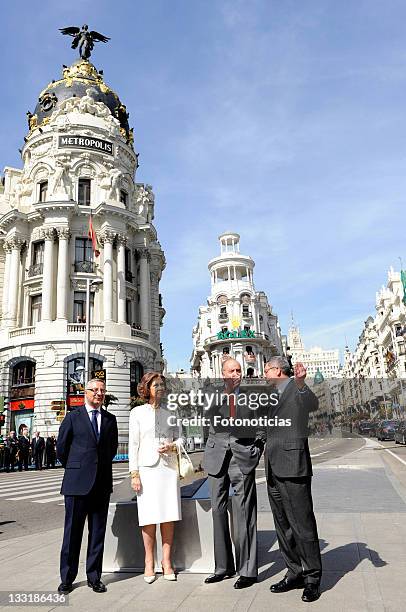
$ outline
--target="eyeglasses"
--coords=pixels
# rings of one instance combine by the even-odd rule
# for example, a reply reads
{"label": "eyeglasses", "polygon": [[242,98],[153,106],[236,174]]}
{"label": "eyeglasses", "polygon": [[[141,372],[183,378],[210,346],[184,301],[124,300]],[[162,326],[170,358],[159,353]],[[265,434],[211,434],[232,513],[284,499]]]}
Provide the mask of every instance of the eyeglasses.
{"label": "eyeglasses", "polygon": [[105,395],[105,390],[96,389],[88,388],[85,390],[94,394],[92,395],[98,395],[96,394]]}
{"label": "eyeglasses", "polygon": [[266,373],[270,370],[275,369],[279,369],[279,367],[277,366],[271,366],[264,370],[265,372]]}

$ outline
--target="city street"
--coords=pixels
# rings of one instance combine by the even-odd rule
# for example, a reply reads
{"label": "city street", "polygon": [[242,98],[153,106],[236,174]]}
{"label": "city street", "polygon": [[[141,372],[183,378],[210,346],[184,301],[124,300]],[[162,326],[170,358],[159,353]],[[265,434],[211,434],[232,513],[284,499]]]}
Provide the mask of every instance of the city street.
{"label": "city street", "polygon": [[[344,611],[398,611],[404,608],[404,577],[406,569],[406,447],[345,434],[343,438],[332,436],[310,440],[314,469],[313,494],[323,559],[322,597],[311,606],[313,610]],[[77,586],[70,596],[69,607],[120,610],[132,605],[141,611],[164,606],[166,610],[192,611],[208,609],[265,611],[276,605],[278,610],[296,610],[301,603],[299,590],[276,596],[269,592],[269,585],[284,576],[283,563],[278,551],[272,519],[267,498],[263,464],[257,471],[258,498],[259,560],[259,583],[242,592],[235,591],[230,580],[212,586],[203,584],[204,575],[180,573],[177,584],[166,583],[160,577],[155,585],[146,585],[139,574],[112,574],[103,576],[109,591],[104,595],[96,595],[85,586],[83,564],[80,570]],[[59,485],[46,483],[43,479],[61,479],[62,470],[50,473],[0,474],[1,499],[8,500],[2,515],[0,545],[2,590],[54,590],[58,583],[58,558],[62,531],[63,509],[55,491]],[[121,482],[126,475],[127,464],[114,465],[116,483]],[[26,494],[14,493],[11,487],[24,481]],[[201,461],[201,452],[193,454],[195,465]],[[55,609],[54,605],[42,609]]]}

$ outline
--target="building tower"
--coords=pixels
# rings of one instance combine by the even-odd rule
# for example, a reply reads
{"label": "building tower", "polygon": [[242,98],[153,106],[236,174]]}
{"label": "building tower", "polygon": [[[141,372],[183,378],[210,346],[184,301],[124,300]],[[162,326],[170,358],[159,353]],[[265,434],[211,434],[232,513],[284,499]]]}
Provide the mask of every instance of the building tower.
{"label": "building tower", "polygon": [[243,376],[248,377],[263,376],[263,364],[273,355],[282,354],[281,336],[277,316],[273,313],[265,293],[255,291],[253,273],[255,264],[252,258],[240,253],[239,245],[240,237],[238,233],[226,232],[219,236],[220,246],[220,255],[211,260],[208,265],[211,278],[211,292],[206,305],[199,308],[198,322],[193,331],[192,373],[196,376],[221,378],[222,361],[230,356],[238,360],[242,367]]}
{"label": "building tower", "polygon": [[[119,402],[110,408],[117,416],[121,441],[125,441],[128,433],[128,404],[144,371],[161,370],[160,327],[164,313],[159,292],[159,283],[165,260],[154,225],[154,197],[151,186],[135,182],[138,159],[134,146],[133,130],[129,127],[127,110],[115,92],[105,83],[102,72],[86,59],[81,58],[69,67],[64,66],[61,78],[51,82],[41,91],[33,113],[28,113],[28,131],[22,151],[22,169],[5,168],[0,188],[0,384],[8,414],[6,426],[18,429],[23,423],[38,429],[44,434],[56,433],[59,425],[55,405],[63,401],[68,409],[83,403],[86,282],[97,280],[92,286],[90,326],[91,335],[90,371],[105,378],[108,390]],[[89,235],[89,224],[91,219],[98,241],[98,249],[94,251]]]}

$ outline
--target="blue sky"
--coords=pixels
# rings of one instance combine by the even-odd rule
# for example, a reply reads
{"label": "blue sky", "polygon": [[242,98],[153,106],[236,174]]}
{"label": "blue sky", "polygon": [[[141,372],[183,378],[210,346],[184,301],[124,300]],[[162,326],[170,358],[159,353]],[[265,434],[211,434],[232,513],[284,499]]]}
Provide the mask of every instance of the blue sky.
{"label": "blue sky", "polygon": [[206,262],[219,252],[217,236],[226,229],[241,233],[241,251],[255,258],[255,288],[265,291],[286,333],[292,309],[307,346],[318,344],[326,348],[354,346],[367,316],[374,313],[375,293],[386,280],[388,266],[399,267],[399,255],[406,262],[405,242],[406,166],[406,4],[400,0],[308,0],[304,2],[285,0],[122,0],[117,6],[109,1],[73,1],[66,7],[50,1],[17,2],[2,5],[2,94],[0,98],[0,167],[21,165],[18,152],[26,129],[26,110],[33,110],[40,90],[52,79],[59,77],[62,64],[71,64],[77,57],[57,28],[85,23],[112,38],[108,45],[98,44],[91,59],[128,108],[141,163],[136,180],[152,184],[156,195],[156,226],[168,262],[160,285],[167,313],[161,335],[170,368],[188,367],[192,346],[191,333],[200,303],[204,304],[210,289]]}

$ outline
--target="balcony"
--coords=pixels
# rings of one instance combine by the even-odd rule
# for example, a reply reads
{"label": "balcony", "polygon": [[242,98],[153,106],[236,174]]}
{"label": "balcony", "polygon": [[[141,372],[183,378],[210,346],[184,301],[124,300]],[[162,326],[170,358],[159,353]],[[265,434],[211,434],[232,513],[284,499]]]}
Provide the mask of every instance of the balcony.
{"label": "balcony", "polygon": [[229,319],[228,314],[226,313],[221,313],[218,315],[218,319],[220,323],[223,323],[228,321]]}
{"label": "balcony", "polygon": [[[71,333],[85,333],[86,329],[86,323],[75,323],[73,324],[68,324],[67,326],[67,330],[68,334]],[[90,333],[93,334],[97,334],[102,335],[104,332],[104,326],[101,324],[90,324]]]}
{"label": "balcony", "polygon": [[12,330],[9,331],[9,337],[11,338],[28,335],[31,335],[35,333],[35,326],[31,326],[27,327],[19,328]]}
{"label": "balcony", "polygon": [[27,276],[30,278],[35,276],[39,276],[43,274],[43,263],[39,263],[31,265],[28,269],[27,274]]}
{"label": "balcony", "polygon": [[21,399],[30,398],[34,397],[35,393],[35,381],[30,380],[23,384],[13,385],[10,390],[10,399],[13,400]]}
{"label": "balcony", "polygon": [[95,269],[95,265],[93,261],[76,261],[74,265],[75,268],[75,272],[90,273],[94,273]]}
{"label": "balcony", "polygon": [[252,319],[252,315],[251,311],[247,310],[243,310],[242,313],[242,318],[245,319]]}

